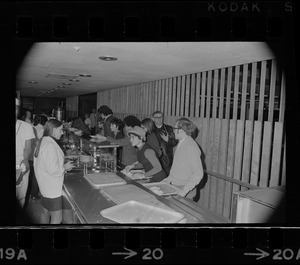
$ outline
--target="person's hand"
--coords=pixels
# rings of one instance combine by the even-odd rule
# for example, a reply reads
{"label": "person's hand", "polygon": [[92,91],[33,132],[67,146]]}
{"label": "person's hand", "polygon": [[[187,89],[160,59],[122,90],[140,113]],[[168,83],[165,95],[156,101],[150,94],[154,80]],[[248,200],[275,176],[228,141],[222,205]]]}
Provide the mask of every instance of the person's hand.
{"label": "person's hand", "polygon": [[96,138],[101,140],[105,140],[106,142],[107,139],[108,138],[100,134],[96,134]]}
{"label": "person's hand", "polygon": [[134,169],[134,165],[129,165],[125,167],[124,171],[127,173],[129,173],[129,172],[133,167]]}
{"label": "person's hand", "polygon": [[178,188],[177,189],[177,194],[183,197],[187,196],[185,195],[187,194],[185,190]]}
{"label": "person's hand", "polygon": [[171,182],[169,178],[166,178],[161,181],[163,183],[170,184]]}
{"label": "person's hand", "polygon": [[169,137],[168,133],[164,134],[165,133],[161,133],[160,135],[162,139],[166,142],[170,141],[169,140]]}
{"label": "person's hand", "polygon": [[20,166],[23,176],[24,175],[30,170],[29,161],[25,159],[21,161]]}
{"label": "person's hand", "polygon": [[72,163],[72,161],[68,161],[68,162],[64,164],[64,168],[66,172],[67,171],[71,170],[74,166]]}

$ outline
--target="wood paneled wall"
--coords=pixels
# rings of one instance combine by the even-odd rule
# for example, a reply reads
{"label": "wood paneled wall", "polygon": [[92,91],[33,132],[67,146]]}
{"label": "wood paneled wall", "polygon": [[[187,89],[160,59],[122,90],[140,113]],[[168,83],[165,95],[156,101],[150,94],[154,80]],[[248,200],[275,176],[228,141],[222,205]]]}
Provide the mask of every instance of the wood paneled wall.
{"label": "wood paneled wall", "polygon": [[199,133],[196,139],[202,149],[203,159],[207,174],[207,180],[204,187],[200,191],[200,198],[198,203],[207,208],[230,220],[232,197],[233,192],[256,187],[268,187],[286,184],[285,168],[285,140],[284,123],[285,101],[285,82],[283,73],[275,59],[197,73],[144,83],[101,92],[97,93],[97,107],[104,104],[110,106],[116,116],[123,118],[131,113],[141,119],[151,116],[152,111],[161,110],[165,115],[165,123],[174,125],[177,119],[182,116],[190,118],[198,127]]}

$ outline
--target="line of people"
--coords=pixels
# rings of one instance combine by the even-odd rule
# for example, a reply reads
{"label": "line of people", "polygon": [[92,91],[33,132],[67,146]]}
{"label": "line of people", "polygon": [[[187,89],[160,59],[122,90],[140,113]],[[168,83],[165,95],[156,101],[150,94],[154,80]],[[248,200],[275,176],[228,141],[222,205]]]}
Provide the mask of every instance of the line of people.
{"label": "line of people", "polygon": [[153,182],[164,182],[177,186],[179,195],[188,197],[192,200],[195,195],[195,188],[200,182],[203,177],[203,168],[201,158],[201,151],[194,138],[197,128],[194,123],[184,117],[177,120],[175,126],[173,127],[164,123],[164,114],[160,111],[155,111],[150,118],[146,118],[141,121],[136,117],[132,115],[127,116],[122,120],[114,117],[112,110],[107,105],[102,105],[98,110],[100,118],[99,126],[96,130],[98,138],[120,145],[122,149],[119,155],[119,159],[125,167],[125,171],[128,172],[133,169],[138,169],[143,168],[145,171],[145,176],[150,177]]}

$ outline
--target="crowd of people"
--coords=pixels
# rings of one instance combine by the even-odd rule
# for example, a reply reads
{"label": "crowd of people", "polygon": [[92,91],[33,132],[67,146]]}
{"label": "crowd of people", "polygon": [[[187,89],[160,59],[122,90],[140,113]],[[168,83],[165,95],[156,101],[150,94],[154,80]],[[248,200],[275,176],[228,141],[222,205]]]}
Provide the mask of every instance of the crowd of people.
{"label": "crowd of people", "polygon": [[[197,129],[193,122],[186,118],[179,118],[174,127],[164,123],[164,114],[160,111],[155,111],[151,116],[140,121],[136,116],[130,115],[122,119],[115,117],[112,110],[107,105],[102,105],[98,110],[94,108],[91,113],[85,113],[85,118],[69,119],[73,127],[82,130],[86,135],[95,134],[99,138],[119,145],[118,152],[118,162],[127,173],[134,169],[144,169],[146,177],[151,177],[151,181],[168,183],[176,186],[179,195],[193,199],[195,188],[203,178],[203,172],[200,149],[193,137]],[[69,162],[65,162],[64,154],[58,142],[62,135],[63,123],[55,119],[47,120],[46,115],[36,115],[32,121],[31,112],[26,110],[19,120],[20,101],[16,98],[16,162],[17,168],[21,168],[22,173],[17,178],[16,196],[21,208],[26,207],[26,198],[40,199],[44,211],[41,217],[41,223],[60,224],[63,220],[64,202],[62,192],[64,174],[74,166]]]}

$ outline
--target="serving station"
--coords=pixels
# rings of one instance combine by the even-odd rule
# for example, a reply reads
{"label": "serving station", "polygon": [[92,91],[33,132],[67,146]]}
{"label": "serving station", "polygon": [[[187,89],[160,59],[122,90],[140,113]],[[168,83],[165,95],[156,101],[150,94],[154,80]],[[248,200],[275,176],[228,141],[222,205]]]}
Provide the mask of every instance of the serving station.
{"label": "serving station", "polygon": [[[72,145],[73,150],[77,151],[77,163],[75,167],[65,174],[63,189],[63,194],[71,206],[73,211],[73,223],[83,224],[144,223],[224,223],[226,221],[202,208],[196,203],[191,200],[177,195],[176,188],[168,184],[160,183],[150,183],[150,179],[142,177],[141,170],[128,174],[124,174],[121,167],[117,166],[116,159],[116,150],[119,146],[111,144],[107,142],[94,142],[90,136],[83,135],[79,136],[72,133],[68,137],[71,144],[75,143],[76,148]],[[66,155],[66,159],[74,159],[76,162],[76,155]],[[90,157],[92,159],[82,162],[82,158]]]}

